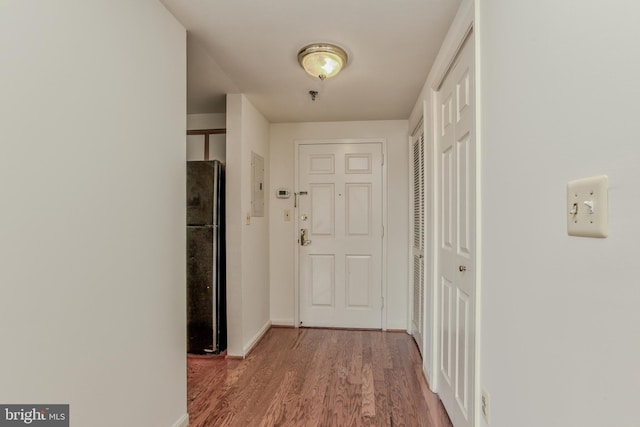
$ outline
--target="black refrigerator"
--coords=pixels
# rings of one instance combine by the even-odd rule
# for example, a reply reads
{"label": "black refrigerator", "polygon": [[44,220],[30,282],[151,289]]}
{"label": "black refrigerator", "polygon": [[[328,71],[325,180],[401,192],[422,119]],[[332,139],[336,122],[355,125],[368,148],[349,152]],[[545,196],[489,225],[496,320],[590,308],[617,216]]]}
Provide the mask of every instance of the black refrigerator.
{"label": "black refrigerator", "polygon": [[218,161],[187,161],[187,320],[188,352],[194,354],[219,353],[225,350],[227,345],[225,250],[225,191],[224,166]]}

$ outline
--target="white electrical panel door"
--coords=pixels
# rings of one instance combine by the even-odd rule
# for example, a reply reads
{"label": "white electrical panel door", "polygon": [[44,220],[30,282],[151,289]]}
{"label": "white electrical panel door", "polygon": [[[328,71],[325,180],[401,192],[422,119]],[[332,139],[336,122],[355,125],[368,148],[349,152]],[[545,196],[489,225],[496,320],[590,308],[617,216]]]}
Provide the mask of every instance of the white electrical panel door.
{"label": "white electrical panel door", "polygon": [[265,184],[264,158],[256,153],[252,152],[251,164],[252,168],[252,187],[251,210],[251,216],[256,217],[264,217],[264,200]]}
{"label": "white electrical panel door", "polygon": [[374,143],[348,144],[303,144],[299,145],[298,208],[299,287],[299,309],[300,321],[303,326],[366,328],[382,328],[382,157],[381,144]]}

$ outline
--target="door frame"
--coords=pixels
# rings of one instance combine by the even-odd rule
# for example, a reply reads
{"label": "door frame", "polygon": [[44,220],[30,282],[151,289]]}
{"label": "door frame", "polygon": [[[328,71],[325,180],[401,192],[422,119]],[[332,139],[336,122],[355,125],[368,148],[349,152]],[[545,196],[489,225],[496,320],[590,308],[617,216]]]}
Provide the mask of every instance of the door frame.
{"label": "door frame", "polygon": [[468,38],[475,52],[474,67],[475,91],[475,130],[476,160],[475,187],[476,195],[475,224],[476,234],[475,251],[476,263],[474,280],[476,296],[475,305],[475,371],[473,388],[475,393],[473,426],[480,426],[480,360],[481,298],[481,170],[481,111],[480,102],[481,98],[480,61],[479,41],[480,37],[478,22],[479,9],[475,4],[477,0],[471,0],[462,4],[444,41],[428,80],[428,101],[424,113],[424,120],[432,126],[424,133],[429,135],[425,151],[430,158],[425,163],[425,167],[428,171],[427,183],[429,205],[425,206],[427,234],[430,238],[430,244],[424,244],[431,270],[425,276],[428,281],[426,293],[430,293],[431,323],[430,333],[431,345],[431,367],[424,366],[425,371],[430,373],[429,384],[434,392],[438,393],[438,372],[440,361],[440,350],[439,321],[440,317],[438,285],[439,270],[438,243],[439,211],[440,207],[438,147],[438,104],[442,84],[462,47]]}
{"label": "door frame", "polygon": [[[294,199],[299,192],[299,146],[304,145],[349,144],[380,143],[381,147],[383,159],[382,170],[382,221],[384,229],[384,233],[382,237],[382,270],[381,274],[382,282],[381,286],[383,302],[381,317],[381,322],[382,330],[387,330],[387,312],[388,308],[387,277],[387,232],[388,228],[387,221],[387,166],[388,162],[387,151],[387,143],[386,138],[342,138],[338,139],[303,139],[294,141]],[[300,328],[300,281],[299,248],[298,235],[300,227],[299,221],[298,204],[296,204],[294,210],[294,222],[295,238],[292,243],[294,248],[294,328]]]}

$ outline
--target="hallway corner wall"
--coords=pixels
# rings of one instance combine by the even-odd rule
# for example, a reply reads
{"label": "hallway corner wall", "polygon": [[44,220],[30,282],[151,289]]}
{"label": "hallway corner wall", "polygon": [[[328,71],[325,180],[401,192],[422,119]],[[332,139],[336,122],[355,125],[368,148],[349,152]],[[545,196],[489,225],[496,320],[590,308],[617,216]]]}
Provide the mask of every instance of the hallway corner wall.
{"label": "hallway corner wall", "polygon": [[[481,382],[491,396],[491,427],[636,426],[639,420],[635,409],[640,391],[640,309],[640,290],[637,270],[640,199],[640,156],[638,108],[640,61],[638,50],[640,4],[623,0],[583,3],[542,0],[534,1],[479,1],[481,25],[480,48],[483,159],[482,184],[483,272]],[[567,236],[567,181],[602,174],[609,176],[609,237],[600,239]]]}
{"label": "hallway corner wall", "polygon": [[100,427],[121,425],[172,426],[187,421],[186,392],[185,172],[186,86],[186,31],[159,1],[0,1],[0,37],[5,41],[0,48],[0,116],[0,197],[0,334],[3,342],[0,354],[0,401],[4,404],[70,404],[70,425]]}
{"label": "hallway corner wall", "polygon": [[[256,336],[270,323],[269,290],[269,198],[265,196],[265,217],[251,217],[251,167],[252,151],[265,159],[265,188],[269,189],[269,124],[264,117],[243,94],[228,94],[227,99],[226,171],[227,175],[227,270],[228,354],[234,356],[245,356]],[[247,214],[250,218],[247,225]]]}

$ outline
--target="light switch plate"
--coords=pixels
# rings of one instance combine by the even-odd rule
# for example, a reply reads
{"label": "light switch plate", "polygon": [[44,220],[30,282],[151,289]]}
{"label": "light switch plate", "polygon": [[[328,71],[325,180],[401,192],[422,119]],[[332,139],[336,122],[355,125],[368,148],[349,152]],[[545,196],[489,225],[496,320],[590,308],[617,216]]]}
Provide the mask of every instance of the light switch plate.
{"label": "light switch plate", "polygon": [[608,177],[604,175],[571,181],[567,185],[567,231],[569,235],[574,236],[605,238],[608,236]]}

